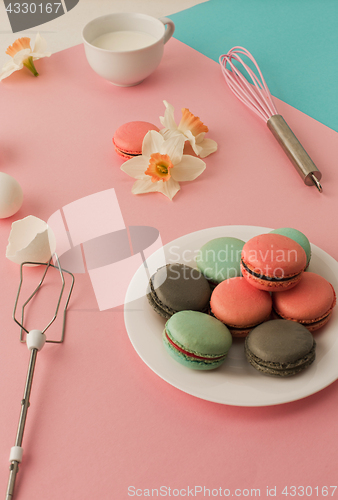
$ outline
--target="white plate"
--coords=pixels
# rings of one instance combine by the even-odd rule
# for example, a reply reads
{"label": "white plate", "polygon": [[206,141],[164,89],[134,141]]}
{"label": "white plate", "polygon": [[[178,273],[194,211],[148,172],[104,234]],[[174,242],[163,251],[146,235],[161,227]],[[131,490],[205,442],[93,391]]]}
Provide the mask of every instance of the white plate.
{"label": "white plate", "polygon": [[[308,369],[295,376],[281,379],[264,375],[255,370],[245,359],[243,339],[235,339],[225,362],[220,368],[207,372],[191,370],[179,364],[168,355],[162,344],[162,332],[166,321],[153,311],[148,303],[145,293],[148,284],[143,266],[135,274],[131,281],[126,295],[125,320],[127,331],[133,346],[141,358],[154,372],[168,383],[185,392],[208,401],[237,406],[269,406],[294,401],[320,391],[338,378],[338,307],[334,310],[331,318],[327,325],[314,334],[317,344],[316,360]],[[179,238],[164,246],[167,263],[179,261],[196,268],[194,258],[202,245],[211,239],[223,236],[237,237],[245,241],[259,234],[270,232],[268,228],[245,226],[224,226],[198,231]],[[338,262],[318,247],[312,244],[312,257],[309,270],[318,273],[331,282],[338,292]],[[159,258],[156,251],[149,259]],[[134,296],[142,297],[131,302]]]}

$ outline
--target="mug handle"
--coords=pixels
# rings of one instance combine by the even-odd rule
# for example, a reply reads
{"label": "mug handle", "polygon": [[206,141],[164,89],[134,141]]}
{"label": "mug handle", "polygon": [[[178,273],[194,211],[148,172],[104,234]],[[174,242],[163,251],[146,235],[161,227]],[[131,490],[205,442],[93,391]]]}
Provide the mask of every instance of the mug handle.
{"label": "mug handle", "polygon": [[164,44],[171,38],[175,30],[175,26],[174,22],[170,19],[166,17],[159,18],[159,19],[164,25],[168,25],[167,26],[164,37]]}

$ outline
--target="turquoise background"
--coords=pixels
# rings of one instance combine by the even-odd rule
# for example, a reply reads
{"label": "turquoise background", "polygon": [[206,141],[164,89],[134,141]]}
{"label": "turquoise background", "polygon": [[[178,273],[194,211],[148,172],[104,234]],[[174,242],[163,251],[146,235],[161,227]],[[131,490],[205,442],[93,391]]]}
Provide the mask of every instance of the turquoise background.
{"label": "turquoise background", "polygon": [[272,94],[338,132],[338,0],[211,0],[171,16],[176,26],[174,37],[187,44],[217,62],[221,54],[226,53],[234,46],[239,45],[249,50],[255,58],[262,72]]}

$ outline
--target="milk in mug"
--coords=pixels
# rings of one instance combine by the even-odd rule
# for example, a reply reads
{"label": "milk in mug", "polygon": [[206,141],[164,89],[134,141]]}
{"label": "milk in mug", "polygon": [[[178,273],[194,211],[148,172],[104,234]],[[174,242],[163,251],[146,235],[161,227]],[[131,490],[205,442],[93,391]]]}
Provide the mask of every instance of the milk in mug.
{"label": "milk in mug", "polygon": [[152,44],[158,40],[153,36],[148,33],[141,31],[127,31],[119,31],[109,32],[102,35],[94,39],[91,43],[95,46],[99,48],[116,51],[122,51],[137,50],[148,46]]}

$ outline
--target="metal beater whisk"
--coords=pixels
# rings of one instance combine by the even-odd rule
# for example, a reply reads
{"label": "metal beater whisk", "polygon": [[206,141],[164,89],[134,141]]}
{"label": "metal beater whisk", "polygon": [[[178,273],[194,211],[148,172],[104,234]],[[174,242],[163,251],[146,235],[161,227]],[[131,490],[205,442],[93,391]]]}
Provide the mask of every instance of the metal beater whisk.
{"label": "metal beater whisk", "polygon": [[[291,130],[283,118],[278,112],[274,104],[269,90],[263,76],[255,60],[248,50],[242,47],[234,47],[226,54],[220,56],[219,60],[223,74],[228,85],[231,90],[237,97],[241,101],[266,122],[268,127],[283,149],[293,164],[306,185],[315,185],[320,193],[323,189],[319,181],[322,175]],[[249,83],[233,62],[234,60],[241,64],[252,81],[253,85]],[[255,66],[259,75],[260,79],[250,67],[243,62],[241,55],[247,56]],[[231,71],[226,68],[228,62]]]}
{"label": "metal beater whisk", "polygon": [[[22,443],[30,397],[35,366],[38,351],[41,350],[45,343],[62,343],[64,339],[66,312],[74,284],[74,275],[68,271],[62,270],[56,254],[55,257],[56,265],[51,264],[52,257],[48,263],[24,262],[20,267],[20,282],[15,302],[13,314],[13,319],[21,327],[20,336],[20,341],[26,343],[30,353],[30,358],[27,375],[23,398],[21,402],[21,410],[15,444],[11,449],[9,461],[10,461],[10,471],[6,497],[6,500],[13,500],[14,489],[16,478],[23,453]],[[47,272],[50,268],[54,268],[59,271],[61,279],[61,288],[54,316],[43,330],[27,330],[24,325],[24,312],[26,305],[30,302],[40,289],[46,276]],[[38,285],[30,296],[23,304],[21,314],[21,321],[16,320],[16,313],[23,280],[23,266],[35,264],[47,266]],[[65,286],[64,272],[71,276],[71,284],[64,310],[61,337],[59,340],[47,340],[45,333],[57,317],[59,310]],[[23,332],[26,332],[26,340],[23,339]]]}

